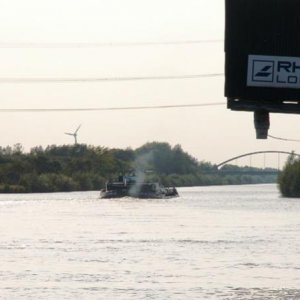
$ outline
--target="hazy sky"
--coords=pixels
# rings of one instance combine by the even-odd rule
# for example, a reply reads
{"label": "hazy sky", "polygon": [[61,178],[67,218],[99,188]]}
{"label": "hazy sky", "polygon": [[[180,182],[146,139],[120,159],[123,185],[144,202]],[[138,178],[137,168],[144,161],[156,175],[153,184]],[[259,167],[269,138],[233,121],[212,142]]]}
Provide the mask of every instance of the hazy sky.
{"label": "hazy sky", "polygon": [[[299,144],[272,140],[263,141],[255,139],[252,113],[233,112],[226,109],[224,94],[224,76],[190,79],[113,81],[98,82],[4,83],[2,79],[17,78],[96,78],[175,76],[224,73],[224,1],[220,0],[28,0],[0,0],[0,85],[1,109],[14,108],[72,108],[149,106],[225,102],[220,106],[143,110],[80,112],[0,113],[1,146],[21,143],[26,149],[38,145],[46,146],[50,144],[73,144],[73,138],[63,133],[73,131],[82,123],[78,136],[78,142],[94,145],[123,148],[130,147],[135,148],[147,142],[156,141],[168,142],[172,145],[181,144],[183,148],[198,159],[217,163],[234,155],[259,150],[298,150]],[[299,139],[297,127],[300,120],[298,115],[272,115],[270,135]],[[277,162],[277,157],[269,158]],[[189,43],[171,43],[184,41]]]}

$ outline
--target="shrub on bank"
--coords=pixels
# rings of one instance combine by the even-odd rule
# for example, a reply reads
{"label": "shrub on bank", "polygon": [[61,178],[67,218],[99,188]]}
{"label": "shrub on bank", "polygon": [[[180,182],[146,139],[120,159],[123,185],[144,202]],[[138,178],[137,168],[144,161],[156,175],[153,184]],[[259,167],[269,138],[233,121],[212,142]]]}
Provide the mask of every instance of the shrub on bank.
{"label": "shrub on bank", "polygon": [[0,193],[22,193],[26,192],[26,189],[23,187],[25,186],[17,185],[1,184],[0,187]]}
{"label": "shrub on bank", "polygon": [[285,165],[283,170],[278,177],[278,183],[279,189],[283,197],[295,197],[300,198],[300,160],[293,155],[291,155],[288,159],[286,164]]}

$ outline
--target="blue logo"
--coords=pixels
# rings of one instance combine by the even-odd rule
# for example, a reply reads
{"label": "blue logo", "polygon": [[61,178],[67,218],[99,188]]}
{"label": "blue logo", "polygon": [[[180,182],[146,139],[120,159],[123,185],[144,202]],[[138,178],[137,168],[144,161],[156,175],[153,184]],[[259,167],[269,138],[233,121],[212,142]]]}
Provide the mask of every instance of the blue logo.
{"label": "blue logo", "polygon": [[253,60],[252,69],[252,81],[259,82],[273,82],[274,80],[274,61],[266,60]]}

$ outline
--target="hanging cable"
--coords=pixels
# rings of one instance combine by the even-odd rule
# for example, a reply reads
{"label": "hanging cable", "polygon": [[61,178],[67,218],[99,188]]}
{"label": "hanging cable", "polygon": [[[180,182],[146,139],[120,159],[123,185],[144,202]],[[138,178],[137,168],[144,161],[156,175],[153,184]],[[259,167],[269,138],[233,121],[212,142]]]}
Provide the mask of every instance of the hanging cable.
{"label": "hanging cable", "polygon": [[214,73],[210,74],[205,74],[185,75],[163,76],[146,76],[124,77],[97,77],[75,78],[77,77],[71,78],[0,78],[0,83],[65,83],[88,82],[123,81],[131,81],[154,80],[169,80],[190,79],[207,78],[224,76],[224,73]]}
{"label": "hanging cable", "polygon": [[164,45],[168,46],[177,45],[205,44],[214,43],[220,43],[224,40],[174,40],[172,41],[160,41],[146,42],[148,41],[142,42],[105,42],[101,43],[95,42],[0,42],[0,48],[90,48],[111,47],[121,47],[144,46],[157,46]]}
{"label": "hanging cable", "polygon": [[214,106],[224,105],[227,103],[223,102],[214,102],[210,103],[206,103],[190,104],[166,105],[150,106],[145,106],[113,107],[91,108],[39,108],[35,109],[21,108],[4,109],[0,109],[0,113],[21,112],[38,112],[36,113],[43,112],[78,112],[87,111],[85,112],[94,111],[109,111],[132,110],[139,110],[160,109],[183,108],[201,107]]}
{"label": "hanging cable", "polygon": [[295,139],[291,139],[285,138],[277,137],[270,135],[267,136],[273,139],[285,141],[298,142],[300,142],[300,140]]}

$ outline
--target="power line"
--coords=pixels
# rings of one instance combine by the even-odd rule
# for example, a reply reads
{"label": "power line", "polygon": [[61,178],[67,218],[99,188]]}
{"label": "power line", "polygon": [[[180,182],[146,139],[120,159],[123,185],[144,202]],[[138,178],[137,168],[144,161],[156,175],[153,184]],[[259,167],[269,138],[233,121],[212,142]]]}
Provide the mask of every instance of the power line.
{"label": "power line", "polygon": [[277,137],[270,135],[267,136],[273,139],[285,141],[300,142],[300,140],[295,139],[291,139],[285,138]]}
{"label": "power line", "polygon": [[105,42],[101,43],[93,42],[60,42],[16,42],[0,42],[0,48],[91,48],[112,47],[147,46],[157,46],[164,45],[168,46],[177,45],[205,44],[212,43],[218,43],[223,42],[223,40],[219,40],[176,40],[170,41],[136,42]]}
{"label": "power line", "polygon": [[117,81],[131,81],[154,80],[167,80],[192,79],[205,78],[225,76],[223,73],[212,73],[210,74],[203,74],[185,75],[163,76],[144,76],[122,77],[95,77],[75,78],[77,77],[69,78],[40,78],[42,77],[36,78],[0,78],[0,83],[57,83],[88,82],[94,82]]}
{"label": "power line", "polygon": [[227,103],[223,102],[212,102],[210,103],[187,104],[168,105],[148,106],[139,106],[117,107],[105,107],[99,108],[95,107],[89,108],[42,108],[32,109],[24,108],[0,109],[0,113],[19,112],[38,112],[36,113],[45,112],[82,112],[87,111],[85,112],[94,111],[109,111],[132,110],[141,110],[160,109],[183,108],[201,107],[216,106],[224,105]]}

